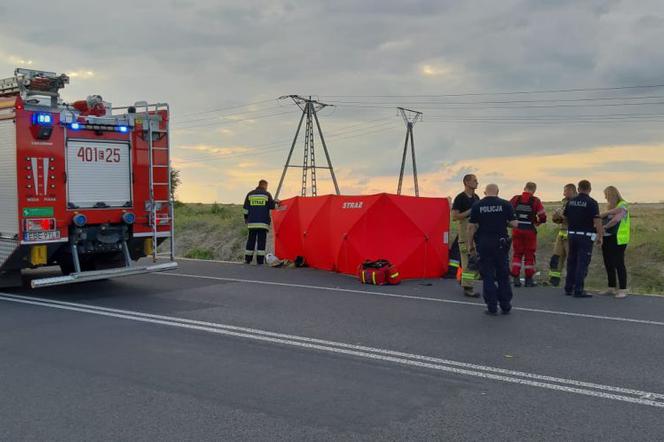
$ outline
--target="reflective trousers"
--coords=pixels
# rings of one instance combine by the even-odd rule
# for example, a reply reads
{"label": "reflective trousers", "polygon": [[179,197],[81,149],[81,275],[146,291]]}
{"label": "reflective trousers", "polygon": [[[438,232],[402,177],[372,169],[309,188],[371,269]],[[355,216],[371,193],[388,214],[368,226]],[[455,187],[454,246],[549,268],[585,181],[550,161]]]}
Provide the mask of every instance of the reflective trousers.
{"label": "reflective trousers", "polygon": [[473,288],[473,280],[477,279],[476,272],[469,269],[469,261],[470,257],[469,250],[473,238],[468,238],[468,220],[464,219],[458,223],[458,233],[460,257],[462,271],[461,282],[462,287],[467,288]]}
{"label": "reflective trousers", "polygon": [[512,237],[513,256],[512,260],[511,271],[512,276],[516,277],[520,276],[522,266],[523,267],[526,278],[532,278],[535,273],[535,257],[537,246],[537,233],[533,230],[514,229]]}
{"label": "reflective trousers", "polygon": [[550,279],[554,279],[560,280],[562,276],[562,272],[565,267],[565,264],[569,249],[567,236],[564,236],[559,233],[556,238],[553,251],[553,254],[551,258],[549,275]]}
{"label": "reflective trousers", "polygon": [[245,263],[252,263],[255,249],[257,264],[263,264],[264,262],[266,251],[266,243],[268,230],[261,228],[254,228],[249,230],[245,251]]}

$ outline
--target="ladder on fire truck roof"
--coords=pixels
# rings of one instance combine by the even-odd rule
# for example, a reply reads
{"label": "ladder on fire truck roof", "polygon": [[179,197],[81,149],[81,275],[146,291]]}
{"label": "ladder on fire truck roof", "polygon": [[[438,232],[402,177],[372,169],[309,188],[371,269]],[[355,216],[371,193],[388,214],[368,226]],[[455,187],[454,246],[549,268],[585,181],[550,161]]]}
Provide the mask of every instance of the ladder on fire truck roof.
{"label": "ladder on fire truck roof", "polygon": [[14,76],[4,79],[0,79],[0,97],[21,95],[25,100],[32,96],[45,96],[50,97],[52,107],[57,106],[59,95],[59,90],[69,83],[69,77],[65,74],[58,74],[51,72],[17,68],[14,73]]}
{"label": "ladder on fire truck roof", "polygon": [[[154,262],[160,257],[168,257],[171,261],[175,261],[174,218],[174,201],[171,176],[172,172],[170,157],[170,145],[169,118],[165,122],[165,128],[161,130],[158,120],[153,117],[161,110],[166,110],[168,115],[170,111],[169,105],[165,103],[149,104],[145,102],[136,102],[137,115],[143,114],[143,127],[148,143],[149,173],[149,195],[150,225],[152,229],[152,257]],[[168,223],[170,232],[168,252],[158,252],[158,228],[163,223]],[[167,177],[166,182],[155,182],[155,173],[156,169],[167,169]],[[165,140],[166,146],[154,146],[154,137],[160,134],[165,134]],[[156,199],[157,188],[162,189],[167,186],[168,199]],[[159,151],[165,152],[166,160],[165,164],[156,162],[154,153]],[[165,203],[169,209],[166,217],[158,212]],[[139,113],[137,108],[145,108],[144,112]]]}

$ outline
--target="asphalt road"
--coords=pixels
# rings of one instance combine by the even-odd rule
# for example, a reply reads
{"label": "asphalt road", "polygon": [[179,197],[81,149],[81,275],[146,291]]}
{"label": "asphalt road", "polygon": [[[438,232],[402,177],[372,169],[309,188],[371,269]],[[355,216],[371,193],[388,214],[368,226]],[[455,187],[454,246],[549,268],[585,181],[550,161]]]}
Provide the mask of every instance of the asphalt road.
{"label": "asphalt road", "polygon": [[480,301],[463,297],[451,281],[408,281],[397,287],[367,287],[346,276],[305,269],[282,269],[182,260],[178,272],[36,290],[3,290],[0,299],[0,440],[493,440],[664,440],[664,298],[650,297],[571,299],[555,289],[517,289],[512,316],[488,317]]}

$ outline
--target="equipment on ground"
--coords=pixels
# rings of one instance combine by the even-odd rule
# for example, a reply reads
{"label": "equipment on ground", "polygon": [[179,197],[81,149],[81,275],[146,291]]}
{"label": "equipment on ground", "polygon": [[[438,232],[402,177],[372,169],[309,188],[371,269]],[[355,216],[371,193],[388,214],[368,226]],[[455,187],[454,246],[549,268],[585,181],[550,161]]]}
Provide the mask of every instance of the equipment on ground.
{"label": "equipment on ground", "polygon": [[380,259],[375,261],[367,260],[358,266],[358,278],[363,284],[382,285],[397,285],[401,283],[401,278],[398,268],[385,259]]}
{"label": "equipment on ground", "polygon": [[[14,284],[23,269],[59,265],[65,275],[33,280],[32,287],[40,287],[166,270],[175,268],[174,255],[173,205],[169,151],[169,105],[138,102],[131,106],[113,108],[97,94],[69,105],[63,102],[58,91],[70,82],[66,74],[16,68],[14,76],[0,81],[0,284]],[[131,262],[147,256],[153,257],[153,265],[136,265]],[[158,246],[169,238],[169,251],[163,254],[157,252]],[[168,263],[155,263],[160,256],[168,257]]]}

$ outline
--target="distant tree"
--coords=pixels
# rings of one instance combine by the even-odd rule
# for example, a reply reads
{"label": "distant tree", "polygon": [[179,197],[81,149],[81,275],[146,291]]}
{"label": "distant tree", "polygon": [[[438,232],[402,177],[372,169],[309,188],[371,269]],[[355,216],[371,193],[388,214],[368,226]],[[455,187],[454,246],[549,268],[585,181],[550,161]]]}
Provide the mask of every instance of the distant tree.
{"label": "distant tree", "polygon": [[177,169],[173,168],[172,167],[170,176],[171,186],[171,197],[175,202],[176,200],[176,191],[177,189],[180,185],[182,181],[181,176],[181,171]]}

